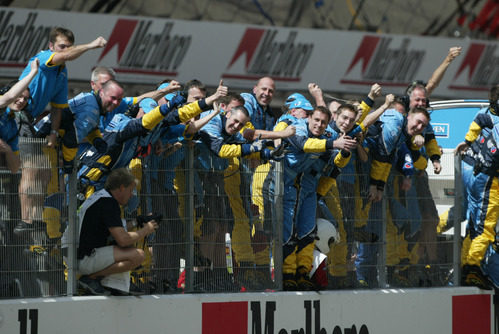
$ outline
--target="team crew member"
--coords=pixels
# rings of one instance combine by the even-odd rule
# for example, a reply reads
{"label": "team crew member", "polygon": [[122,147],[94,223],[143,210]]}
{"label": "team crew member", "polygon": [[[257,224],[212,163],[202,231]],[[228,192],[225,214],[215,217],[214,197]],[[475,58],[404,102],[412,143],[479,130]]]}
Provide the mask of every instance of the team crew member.
{"label": "team crew member", "polygon": [[[382,213],[379,202],[382,198],[385,184],[390,172],[397,150],[412,137],[422,133],[430,121],[430,116],[425,108],[417,107],[410,110],[407,116],[405,116],[393,109],[388,110],[381,116],[380,121],[376,126],[371,127],[367,138],[372,156],[371,170],[370,172],[369,201],[373,202],[370,211],[370,218],[367,223],[366,230],[379,236],[381,233],[378,222],[380,218],[376,216]],[[357,282],[364,287],[376,286],[375,262],[377,251],[377,244],[363,243],[359,249],[356,260],[356,268]]]}
{"label": "team crew member", "polygon": [[21,202],[21,219],[15,227],[18,232],[32,229],[34,221],[41,224],[44,195],[57,192],[57,171],[54,167],[58,165],[56,154],[51,148],[55,147],[61,119],[61,110],[68,107],[68,74],[65,63],[76,59],[88,51],[105,46],[107,42],[102,36],[89,43],[73,46],[74,40],[74,35],[70,30],[60,27],[55,27],[50,32],[48,50],[44,50],[32,57],[19,78],[21,79],[28,75],[32,62],[37,60],[40,65],[38,73],[29,85],[31,99],[26,109],[29,116],[32,130],[36,119],[41,117],[46,107],[50,102],[51,108],[50,114],[51,122],[50,128],[47,132],[35,134],[33,130],[26,132],[22,135],[33,137],[46,134],[48,149],[44,148],[42,153],[36,144],[31,143],[21,144],[21,151],[24,151],[22,162],[23,171],[19,187],[19,191]]}
{"label": "team crew member", "polygon": [[39,67],[39,61],[36,60],[31,63],[29,74],[14,84],[6,86],[0,93],[0,152],[5,155],[6,162],[6,166],[12,173],[16,173],[20,167],[19,150],[19,129],[16,121],[16,117],[15,113],[23,110],[26,106],[30,98],[30,93],[28,86],[31,81],[37,74]]}
{"label": "team crew member", "polygon": [[[497,219],[499,218],[499,155],[497,148],[499,137],[499,125],[494,123],[494,119],[489,113],[479,113],[471,124],[468,132],[465,137],[465,142],[458,145],[458,150],[463,150],[477,140],[485,128],[489,129],[488,136],[480,138],[479,149],[475,156],[474,167],[474,174],[469,191],[468,197],[472,235],[470,235],[471,243],[462,258],[464,284],[477,286],[483,289],[491,289],[488,281],[483,275],[480,267],[488,249],[495,241]],[[498,109],[498,99],[489,106],[493,110]]]}
{"label": "team crew member", "polygon": [[69,101],[69,109],[63,110],[62,131],[62,151],[65,171],[69,173],[72,169],[73,161],[79,145],[86,139],[91,142],[99,153],[104,153],[107,148],[106,142],[102,139],[102,135],[98,127],[101,117],[107,113],[111,112],[121,104],[123,96],[123,89],[119,83],[111,79],[105,83],[97,95],[93,93],[81,93]]}
{"label": "team crew member", "polygon": [[[103,137],[107,144],[107,149],[104,153],[100,153],[94,148],[89,149],[82,155],[81,159],[84,165],[80,169],[78,173],[80,180],[84,185],[88,186],[85,193],[86,198],[95,191],[101,189],[110,170],[127,166],[136,155],[139,144],[140,136],[146,135],[150,131],[166,117],[167,119],[167,124],[177,124],[179,115],[183,113],[174,109],[186,100],[180,95],[175,95],[170,102],[154,109],[154,110],[140,118],[135,118],[122,114],[115,115],[112,121],[105,130]],[[169,86],[172,92],[180,88],[180,86],[176,81]],[[189,108],[191,113],[196,108]]]}
{"label": "team crew member", "polygon": [[[296,130],[296,135],[284,140],[289,144],[284,160],[283,237],[283,287],[287,290],[312,290],[314,287],[308,276],[312,266],[315,223],[315,194],[318,183],[310,182],[311,178],[302,178],[303,173],[315,164],[320,155],[327,150],[334,148],[334,141],[326,130],[331,117],[330,113],[325,107],[317,107],[306,119],[298,120],[294,123]],[[275,186],[273,178],[268,188],[271,195]],[[268,176],[272,178],[273,167]],[[314,201],[308,201],[313,197]],[[299,189],[295,186],[299,184]]]}

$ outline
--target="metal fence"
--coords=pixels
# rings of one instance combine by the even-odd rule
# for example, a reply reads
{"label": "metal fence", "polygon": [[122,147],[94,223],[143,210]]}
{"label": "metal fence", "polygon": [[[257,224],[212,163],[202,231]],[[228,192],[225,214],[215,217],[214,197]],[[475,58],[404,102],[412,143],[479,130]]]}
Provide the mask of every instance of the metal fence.
{"label": "metal fence", "polygon": [[[240,291],[277,291],[282,289],[282,206],[283,192],[281,163],[263,163],[242,159],[224,160],[215,158],[196,145],[184,145],[161,155],[154,154],[133,161],[130,168],[140,181],[138,188],[140,206],[133,212],[124,211],[128,229],[137,228],[137,214],[161,215],[158,232],[135,245],[146,252],[146,261],[129,275],[135,293],[235,292]],[[395,172],[389,177],[382,202],[367,203],[368,179],[364,166],[357,164],[357,173],[339,177],[326,195],[319,198],[317,216],[334,223],[341,238],[331,245],[322,272],[329,279],[325,289],[446,286],[459,284],[459,254],[460,233],[443,233],[451,226],[440,221],[439,217],[450,205],[449,198],[460,204],[459,181],[450,195],[432,196],[431,192],[440,194],[438,179],[422,170],[410,179],[410,190],[404,191],[408,181]],[[47,148],[42,140],[21,138],[22,172],[15,175],[3,170],[0,175],[1,220],[0,225],[0,298],[77,295],[83,293],[77,289],[76,244],[78,240],[77,209],[82,202],[75,172],[69,177],[55,167],[59,165],[58,150]],[[68,238],[61,241],[62,234],[66,229]],[[453,175],[460,180],[458,169]]]}

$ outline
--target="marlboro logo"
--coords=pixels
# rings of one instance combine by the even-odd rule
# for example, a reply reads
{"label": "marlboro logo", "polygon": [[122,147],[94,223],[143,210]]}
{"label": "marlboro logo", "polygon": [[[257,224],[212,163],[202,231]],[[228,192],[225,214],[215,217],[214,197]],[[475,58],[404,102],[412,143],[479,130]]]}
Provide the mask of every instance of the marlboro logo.
{"label": "marlboro logo", "polygon": [[24,67],[30,58],[41,50],[48,48],[49,31],[53,28],[50,26],[44,26],[40,24],[35,24],[38,14],[33,12],[28,13],[25,21],[20,24],[15,24],[11,22],[14,11],[0,10],[0,60],[3,66]]}
{"label": "marlboro logo", "polygon": [[410,38],[404,38],[398,47],[392,47],[393,38],[389,37],[365,36],[362,40],[343,78],[340,82],[344,84],[361,85],[371,85],[376,82],[386,86],[396,86],[405,87],[407,83],[413,80],[421,65],[425,55],[425,51],[410,48]]}
{"label": "marlboro logo", "polygon": [[175,24],[171,22],[166,22],[160,33],[151,33],[151,27],[154,21],[148,20],[118,19],[112,31],[107,44],[99,58],[99,62],[108,54],[111,49],[117,47],[118,62],[119,67],[116,71],[129,73],[159,75],[162,76],[177,76],[177,71],[181,64],[191,44],[192,36],[188,35],[179,35],[171,33]]}
{"label": "marlboro logo", "polygon": [[[300,81],[302,73],[308,63],[314,47],[313,43],[300,42],[297,31],[290,31],[286,35],[275,30],[270,30],[254,28],[247,28],[231,60],[223,77],[246,80],[254,80],[264,76],[270,76],[277,81]],[[236,64],[242,65],[243,65],[236,68]]]}
{"label": "marlboro logo", "polygon": [[449,86],[449,89],[460,90],[465,90],[488,91],[490,87],[499,81],[499,55],[496,54],[497,47],[497,43],[486,44],[484,43],[472,43],[464,56],[457,72],[453,79],[453,84]]}

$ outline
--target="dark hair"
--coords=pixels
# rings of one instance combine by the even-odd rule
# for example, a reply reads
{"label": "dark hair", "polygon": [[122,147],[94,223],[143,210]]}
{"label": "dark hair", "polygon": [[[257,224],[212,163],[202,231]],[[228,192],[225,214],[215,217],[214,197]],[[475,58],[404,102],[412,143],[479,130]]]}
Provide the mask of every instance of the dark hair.
{"label": "dark hair", "polygon": [[6,94],[19,80],[16,79],[11,81],[2,87],[0,89],[0,96]]}
{"label": "dark hair", "polygon": [[49,40],[51,43],[55,43],[58,36],[62,36],[66,38],[72,44],[74,44],[74,35],[72,31],[68,29],[61,27],[55,27],[50,31],[49,36]]}
{"label": "dark hair", "polygon": [[327,115],[328,117],[328,122],[330,121],[332,116],[330,110],[323,106],[317,106],[311,114],[309,114],[309,116],[314,115],[312,114],[316,111],[318,111],[322,113]]}
{"label": "dark hair", "polygon": [[492,113],[496,115],[499,114],[499,107],[498,103],[499,99],[499,84],[495,84],[497,85],[492,86],[489,92],[489,102],[490,106],[489,108]]}
{"label": "dark hair", "polygon": [[336,113],[339,115],[344,110],[349,110],[355,113],[356,117],[358,115],[359,109],[354,105],[350,103],[343,103],[345,104],[341,104],[339,108],[338,108]]}
{"label": "dark hair", "polygon": [[196,79],[192,79],[185,84],[184,89],[184,90],[187,94],[191,88],[197,88],[201,91],[205,93],[206,93],[206,86],[200,81]]}
{"label": "dark hair", "polygon": [[131,184],[136,183],[136,178],[128,169],[124,168],[119,168],[112,171],[107,178],[105,184],[105,189],[109,191],[119,189],[122,185],[128,188]]}
{"label": "dark hair", "polygon": [[236,93],[230,92],[225,96],[219,97],[217,100],[218,103],[222,103],[227,105],[231,103],[230,102],[234,100],[238,101],[241,105],[245,105],[245,101],[243,97]]}
{"label": "dark hair", "polygon": [[430,115],[428,111],[425,107],[414,107],[410,109],[408,114],[413,114],[420,113],[424,114],[427,118],[429,122],[431,119]]}

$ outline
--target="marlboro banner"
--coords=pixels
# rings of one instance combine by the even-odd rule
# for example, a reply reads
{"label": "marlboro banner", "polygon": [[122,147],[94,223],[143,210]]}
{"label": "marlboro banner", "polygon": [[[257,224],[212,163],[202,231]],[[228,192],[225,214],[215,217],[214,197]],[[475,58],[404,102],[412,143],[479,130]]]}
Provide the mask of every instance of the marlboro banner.
{"label": "marlboro banner", "polygon": [[490,86],[499,81],[499,54],[497,42],[458,39],[378,34],[329,30],[266,27],[237,24],[173,20],[155,18],[7,8],[0,9],[0,77],[4,79],[17,77],[31,56],[48,46],[48,32],[54,26],[63,26],[75,32],[76,44],[88,43],[100,35],[109,41],[105,48],[87,52],[77,60],[68,63],[69,79],[88,81],[94,66],[110,66],[116,70],[118,80],[125,83],[154,84],[166,78],[173,78],[182,82],[195,78],[210,86],[217,86],[221,77],[231,88],[250,89],[259,77],[270,76],[275,79],[278,90],[304,90],[309,82],[316,82],[326,91],[357,94],[365,94],[371,85],[376,82],[387,88],[386,92],[401,93],[411,80],[428,80],[432,73],[443,60],[452,46],[463,46],[463,52],[449,67],[444,78],[433,95],[448,98],[486,98]]}

